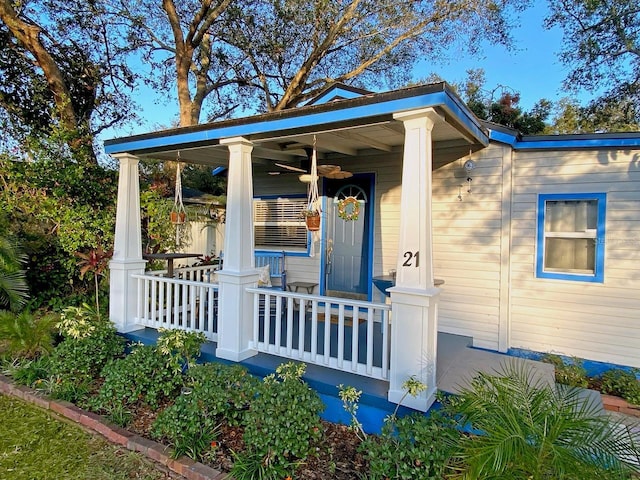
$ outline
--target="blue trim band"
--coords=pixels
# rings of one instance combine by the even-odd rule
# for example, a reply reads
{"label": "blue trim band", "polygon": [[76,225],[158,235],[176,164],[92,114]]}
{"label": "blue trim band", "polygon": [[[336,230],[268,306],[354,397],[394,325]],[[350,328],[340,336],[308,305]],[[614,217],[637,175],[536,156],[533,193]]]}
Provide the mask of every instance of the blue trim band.
{"label": "blue trim band", "polygon": [[614,137],[603,134],[595,134],[587,136],[564,135],[558,135],[558,138],[549,138],[549,136],[541,136],[538,138],[531,136],[524,139],[520,139],[516,136],[502,131],[490,129],[489,136],[490,140],[506,144],[511,146],[518,151],[547,150],[578,149],[617,148],[640,148],[640,134],[634,135],[626,135],[623,137]]}

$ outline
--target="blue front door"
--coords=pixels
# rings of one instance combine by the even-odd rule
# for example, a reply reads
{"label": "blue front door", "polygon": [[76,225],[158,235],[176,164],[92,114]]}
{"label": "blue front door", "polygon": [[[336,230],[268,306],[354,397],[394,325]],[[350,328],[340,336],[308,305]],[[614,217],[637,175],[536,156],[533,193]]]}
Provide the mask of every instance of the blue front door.
{"label": "blue front door", "polygon": [[344,180],[325,180],[325,194],[327,198],[327,230],[325,260],[326,286],[325,295],[365,300],[370,300],[372,259],[370,251],[371,239],[371,213],[372,175],[360,175]]}

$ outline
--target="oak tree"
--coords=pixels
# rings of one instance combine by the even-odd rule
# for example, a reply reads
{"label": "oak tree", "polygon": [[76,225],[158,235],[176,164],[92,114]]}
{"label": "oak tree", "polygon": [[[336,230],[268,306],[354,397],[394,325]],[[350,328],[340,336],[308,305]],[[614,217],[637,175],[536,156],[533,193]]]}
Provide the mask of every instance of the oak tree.
{"label": "oak tree", "polygon": [[560,27],[563,32],[563,41],[560,59],[570,70],[565,82],[567,89],[574,92],[585,90],[598,96],[582,112],[592,129],[602,130],[636,129],[640,128],[640,6],[637,0],[552,0],[550,4],[551,13],[546,20],[547,28]]}
{"label": "oak tree", "polygon": [[[118,8],[132,24],[131,35],[145,51],[145,60],[153,65],[153,74],[163,73],[152,81],[157,88],[177,89],[181,126],[197,124],[204,109],[209,119],[238,114],[247,111],[276,111],[294,107],[312,98],[332,82],[345,82],[364,87],[392,87],[402,85],[410,77],[413,64],[419,60],[441,61],[445,49],[456,43],[464,43],[470,52],[476,51],[484,40],[508,45],[511,39],[509,33],[515,13],[528,4],[511,0],[457,0],[448,2],[377,0],[240,0],[232,3],[226,0],[189,0],[177,3],[172,0],[139,0],[124,3],[120,0]],[[207,100],[212,108],[204,108]]]}

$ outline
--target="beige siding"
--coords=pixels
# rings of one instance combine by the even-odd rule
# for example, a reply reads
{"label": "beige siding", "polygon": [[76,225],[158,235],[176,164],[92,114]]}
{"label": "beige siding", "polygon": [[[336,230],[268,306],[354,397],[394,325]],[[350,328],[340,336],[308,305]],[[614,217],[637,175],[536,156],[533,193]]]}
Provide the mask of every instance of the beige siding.
{"label": "beige siding", "polygon": [[[553,352],[595,360],[640,366],[640,181],[640,169],[632,154],[625,152],[512,152],[508,146],[494,144],[472,155],[477,167],[472,173],[471,193],[467,192],[466,175],[462,167],[465,158],[446,165],[436,164],[433,174],[434,277],[445,280],[440,299],[439,329],[445,332],[471,336],[475,346],[503,351],[510,347]],[[543,279],[535,277],[537,199],[539,193],[578,193],[583,192],[607,192],[607,212],[605,259],[605,282],[601,284]],[[352,171],[375,173],[374,276],[396,269],[401,185],[401,152],[393,152],[330,161]],[[255,194],[305,193],[305,188],[294,175],[270,176],[256,177]],[[288,257],[287,262],[289,281],[320,281],[320,252],[314,257]],[[380,299],[380,293],[374,290],[374,299]]]}
{"label": "beige siding", "polygon": [[473,336],[475,346],[497,350],[499,346],[499,329],[502,305],[500,295],[505,282],[501,266],[504,255],[502,234],[503,214],[503,147],[492,146],[472,156],[477,165],[471,174],[471,193],[468,193],[467,175],[462,166],[466,158],[438,168],[434,171],[433,202],[434,276],[445,280],[440,299],[439,316],[439,330],[450,333]]}
{"label": "beige siding", "polygon": [[[640,170],[633,154],[621,151],[611,152],[584,151],[574,152],[543,152],[516,152],[514,160],[511,307],[511,346],[539,351],[547,351],[601,361],[640,366],[640,232]],[[601,284],[535,278],[537,193],[579,193],[583,192],[607,192],[607,215],[605,239],[605,281]]]}

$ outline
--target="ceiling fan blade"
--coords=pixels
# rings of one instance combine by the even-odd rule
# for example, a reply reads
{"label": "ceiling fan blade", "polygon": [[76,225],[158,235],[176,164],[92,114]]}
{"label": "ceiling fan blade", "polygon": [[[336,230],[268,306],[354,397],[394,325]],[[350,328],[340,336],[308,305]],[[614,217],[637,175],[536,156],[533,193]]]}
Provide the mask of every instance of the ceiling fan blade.
{"label": "ceiling fan blade", "polygon": [[275,165],[281,168],[295,172],[302,173],[307,173],[307,171],[303,169],[289,165],[285,164],[277,163],[275,163]]}
{"label": "ceiling fan blade", "polygon": [[349,178],[353,176],[353,173],[348,171],[339,170],[324,175],[325,178],[334,179],[345,179]]}
{"label": "ceiling fan blade", "polygon": [[325,176],[329,174],[337,172],[341,170],[341,167],[337,165],[318,165],[317,168],[318,175]]}

